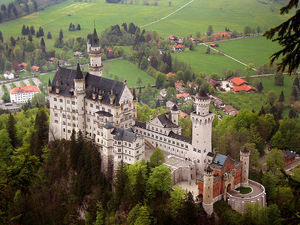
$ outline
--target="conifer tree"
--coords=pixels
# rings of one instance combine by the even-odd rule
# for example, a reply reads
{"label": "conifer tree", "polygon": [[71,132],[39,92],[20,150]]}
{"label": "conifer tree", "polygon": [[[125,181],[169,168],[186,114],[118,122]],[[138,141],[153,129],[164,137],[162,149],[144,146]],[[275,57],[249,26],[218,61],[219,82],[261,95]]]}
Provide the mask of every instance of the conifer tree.
{"label": "conifer tree", "polygon": [[293,102],[298,100],[298,91],[296,86],[293,86],[291,94],[291,96],[290,100]]}
{"label": "conifer tree", "polygon": [[75,171],[77,168],[78,157],[77,150],[77,146],[76,133],[74,129],[72,131],[70,142],[70,156],[71,166]]}
{"label": "conifer tree", "polygon": [[126,185],[128,181],[128,177],[126,173],[125,166],[124,162],[122,160],[119,164],[118,168],[116,171],[114,180],[115,194],[116,205],[120,205],[126,197],[127,193],[126,189]]}
{"label": "conifer tree", "polygon": [[261,93],[263,89],[263,86],[261,81],[258,85],[257,89],[259,93]]}
{"label": "conifer tree", "polygon": [[263,106],[262,106],[259,112],[259,117],[261,115],[265,115],[265,110]]}
{"label": "conifer tree", "polygon": [[285,97],[283,91],[281,91],[279,98],[279,102],[284,102]]}
{"label": "conifer tree", "polygon": [[63,31],[61,29],[59,35],[59,40],[63,40]]}
{"label": "conifer tree", "polygon": [[181,224],[195,224],[195,222],[197,219],[197,211],[194,200],[193,199],[193,195],[190,193],[192,192],[188,192],[185,197],[183,205],[183,209],[182,209],[180,217],[181,217]]}
{"label": "conifer tree", "polygon": [[22,29],[22,33],[21,31],[22,35],[26,35],[26,28],[24,24],[23,23]]}
{"label": "conifer tree", "polygon": [[46,52],[45,47],[44,37],[43,39],[42,37],[41,42],[41,48],[44,53]]}
{"label": "conifer tree", "polygon": [[298,87],[299,90],[300,88],[300,84],[299,79],[300,78],[296,77],[293,82],[293,85]]}
{"label": "conifer tree", "polygon": [[1,30],[0,33],[0,40],[3,44],[3,35]]}
{"label": "conifer tree", "polygon": [[32,38],[32,34],[30,33],[29,32],[28,39],[31,43],[33,39]]}
{"label": "conifer tree", "polygon": [[289,112],[289,118],[292,118],[290,119],[294,118],[298,118],[297,112],[295,108],[291,108],[291,110]]}
{"label": "conifer tree", "polygon": [[11,114],[10,114],[8,119],[7,126],[6,125],[7,130],[10,140],[10,142],[14,149],[15,148],[19,145],[18,144],[16,132],[16,128],[15,126],[16,122],[14,116]]}
{"label": "conifer tree", "polygon": [[31,26],[30,29],[30,33],[33,35],[35,35],[35,31],[34,26]]}
{"label": "conifer tree", "polygon": [[81,27],[79,23],[77,26],[77,30],[81,30]]}
{"label": "conifer tree", "polygon": [[47,37],[47,39],[52,39],[52,35],[51,32],[48,32]]}

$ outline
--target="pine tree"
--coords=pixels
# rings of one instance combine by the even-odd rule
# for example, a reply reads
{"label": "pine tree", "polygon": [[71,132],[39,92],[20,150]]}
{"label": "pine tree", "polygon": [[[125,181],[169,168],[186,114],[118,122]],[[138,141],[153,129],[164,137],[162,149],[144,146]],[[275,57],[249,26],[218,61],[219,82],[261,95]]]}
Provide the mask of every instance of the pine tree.
{"label": "pine tree", "polygon": [[41,48],[44,53],[46,52],[45,47],[44,37],[43,39],[42,37],[41,42]]}
{"label": "pine tree", "polygon": [[210,25],[208,26],[207,35],[210,36],[211,36],[213,32],[213,28],[212,25]]}
{"label": "pine tree", "polygon": [[12,46],[16,46],[16,41],[11,35],[10,40]]}
{"label": "pine tree", "polygon": [[264,107],[262,106],[259,113],[259,116],[267,114],[265,112],[265,111]]}
{"label": "pine tree", "polygon": [[14,116],[11,114],[10,113],[8,120],[6,128],[10,139],[10,142],[14,149],[15,148],[19,145],[18,144],[16,130],[15,123],[16,125],[16,122]]}
{"label": "pine tree", "polygon": [[257,88],[259,93],[261,93],[263,89],[263,86],[261,81],[260,83],[259,83]]}
{"label": "pine tree", "polygon": [[32,38],[32,34],[30,33],[29,32],[28,39],[31,43],[33,39]]}
{"label": "pine tree", "polygon": [[283,91],[281,91],[279,99],[279,102],[284,102],[285,97]]}
{"label": "pine tree", "polygon": [[79,23],[77,26],[77,30],[81,30],[81,27]]}
{"label": "pine tree", "polygon": [[73,128],[70,140],[70,156],[71,166],[75,171],[77,168],[78,155],[76,151],[77,149],[76,133],[74,129]]}
{"label": "pine tree", "polygon": [[0,40],[3,44],[3,35],[1,30],[0,33]]}
{"label": "pine tree", "polygon": [[192,196],[191,192],[188,192],[185,197],[183,205],[183,209],[181,210],[180,219],[181,224],[195,224],[195,222],[197,219],[197,211],[194,200],[193,199],[193,194]]}
{"label": "pine tree", "polygon": [[293,86],[294,85],[298,87],[299,90],[300,88],[300,84],[299,79],[300,78],[296,77],[293,82]]}
{"label": "pine tree", "polygon": [[128,177],[126,173],[125,164],[121,161],[115,174],[114,183],[115,191],[116,205],[120,205],[125,199],[127,194],[126,189],[126,185],[128,182]]}
{"label": "pine tree", "polygon": [[33,35],[35,35],[35,31],[34,26],[31,26],[30,29],[30,33]]}
{"label": "pine tree", "polygon": [[291,101],[293,102],[298,100],[298,91],[296,86],[293,86],[291,94]]}
{"label": "pine tree", "polygon": [[52,39],[52,35],[51,32],[48,32],[47,37],[47,39]]}
{"label": "pine tree", "polygon": [[23,23],[22,29],[22,33],[21,31],[22,35],[26,35],[26,28],[24,24]]}
{"label": "pine tree", "polygon": [[73,29],[73,24],[71,22],[69,26],[69,31],[72,31]]}
{"label": "pine tree", "polygon": [[59,40],[63,40],[63,31],[61,29],[59,35]]}
{"label": "pine tree", "polygon": [[289,112],[289,118],[292,118],[290,119],[294,118],[298,118],[297,112],[295,108],[291,108],[291,110]]}

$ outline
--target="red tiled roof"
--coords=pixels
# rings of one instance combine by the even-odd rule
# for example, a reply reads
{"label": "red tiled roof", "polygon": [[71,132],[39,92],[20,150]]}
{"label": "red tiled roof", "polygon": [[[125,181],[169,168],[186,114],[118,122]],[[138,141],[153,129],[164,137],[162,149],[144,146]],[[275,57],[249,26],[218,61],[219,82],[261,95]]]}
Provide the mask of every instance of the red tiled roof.
{"label": "red tiled roof", "polygon": [[33,64],[32,69],[37,70],[41,69],[40,68],[40,67],[34,65]]}
{"label": "red tiled roof", "polygon": [[178,98],[182,98],[180,97],[186,98],[190,96],[190,94],[188,93],[184,93],[180,94],[176,94],[177,99]]}
{"label": "red tiled roof", "polygon": [[172,40],[175,39],[175,36],[171,35],[167,38]]}
{"label": "red tiled roof", "polygon": [[183,42],[183,40],[181,40],[177,41],[178,44],[182,44]]}
{"label": "red tiled roof", "polygon": [[174,47],[175,49],[179,49],[183,48],[183,45],[175,45]]}
{"label": "red tiled roof", "polygon": [[188,116],[188,114],[183,112],[181,112],[180,111],[179,116],[184,118]]}
{"label": "red tiled roof", "polygon": [[56,58],[52,57],[48,60],[50,61],[54,61],[54,59]]}
{"label": "red tiled roof", "polygon": [[176,82],[174,83],[175,87],[180,86],[182,86],[182,83],[180,82]]}
{"label": "red tiled roof", "polygon": [[216,32],[211,35],[225,35],[229,33],[226,32]]}
{"label": "red tiled roof", "polygon": [[238,77],[235,77],[231,79],[231,81],[235,86],[239,86],[243,84],[248,84],[248,82]]}
{"label": "red tiled roof", "polygon": [[113,52],[113,49],[111,48],[107,48],[108,53],[109,52]]}
{"label": "red tiled roof", "polygon": [[176,76],[176,74],[171,72],[170,71],[167,75],[166,73],[166,77]]}
{"label": "red tiled roof", "polygon": [[233,87],[233,91],[235,92],[246,91],[246,92],[250,91],[254,91],[257,90],[253,87],[252,86],[243,84],[244,85],[238,86]]}
{"label": "red tiled roof", "polygon": [[10,92],[10,94],[14,94],[28,92],[40,92],[40,89],[36,86],[26,86],[22,87],[17,87],[13,88]]}
{"label": "red tiled roof", "polygon": [[28,64],[24,62],[20,63],[19,66],[21,66],[26,67]]}

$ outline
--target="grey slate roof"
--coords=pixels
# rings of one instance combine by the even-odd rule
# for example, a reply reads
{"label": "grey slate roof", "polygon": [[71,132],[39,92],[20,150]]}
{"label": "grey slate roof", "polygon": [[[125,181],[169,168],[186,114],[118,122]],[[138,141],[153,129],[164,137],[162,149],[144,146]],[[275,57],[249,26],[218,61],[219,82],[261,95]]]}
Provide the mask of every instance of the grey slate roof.
{"label": "grey slate roof", "polygon": [[114,134],[114,139],[116,140],[120,140],[133,143],[137,138],[137,135],[131,131],[123,129],[123,128],[116,127],[112,132],[113,136]]}
{"label": "grey slate roof", "polygon": [[95,28],[94,27],[94,32],[92,36],[91,35],[91,40],[90,40],[92,48],[93,47],[99,47],[100,45],[99,39]]}
{"label": "grey slate roof", "polygon": [[179,110],[176,104],[175,103],[171,109],[173,111],[178,111]]}
{"label": "grey slate roof", "polygon": [[227,156],[223,155],[224,154],[217,153],[214,158],[212,163],[210,164],[214,167],[220,168],[224,168],[223,167],[227,159]]}
{"label": "grey slate roof", "polygon": [[136,121],[135,124],[135,126],[145,129],[146,129],[146,122],[142,122]]}
{"label": "grey slate roof", "polygon": [[186,142],[191,144],[192,143],[192,139],[189,138],[175,133],[172,131],[171,131],[168,136],[172,138],[174,138],[178,140]]}
{"label": "grey slate roof", "polygon": [[104,128],[108,129],[112,129],[115,127],[109,122],[107,122],[104,126]]}
{"label": "grey slate roof", "polygon": [[207,95],[208,94],[203,91],[201,89],[198,94],[198,98],[201,99],[209,99],[209,96]]}
{"label": "grey slate roof", "polygon": [[[125,84],[122,82],[112,80],[102,77],[92,75],[86,72],[81,72],[82,76],[84,77],[85,83],[86,94],[86,98],[92,99],[92,94],[95,93],[103,96],[101,102],[105,104],[110,105],[110,96],[115,98],[113,105],[119,105],[119,101],[125,87]],[[60,91],[59,95],[70,97],[72,97],[74,93],[74,80],[78,76],[78,72],[79,71],[65,68],[59,67],[53,79],[52,86],[52,93],[55,94],[56,87],[58,87]],[[101,101],[97,99],[94,101]]]}
{"label": "grey slate roof", "polygon": [[100,111],[95,112],[101,116],[110,117],[114,116],[110,113],[105,111],[100,110],[102,111]]}
{"label": "grey slate roof", "polygon": [[167,114],[162,114],[158,116],[159,121],[161,122],[164,127],[169,128],[178,128],[178,126],[176,124],[172,123],[172,121],[166,116],[169,114],[165,113]]}
{"label": "grey slate roof", "polygon": [[212,152],[208,152],[207,156],[214,157],[214,154]]}

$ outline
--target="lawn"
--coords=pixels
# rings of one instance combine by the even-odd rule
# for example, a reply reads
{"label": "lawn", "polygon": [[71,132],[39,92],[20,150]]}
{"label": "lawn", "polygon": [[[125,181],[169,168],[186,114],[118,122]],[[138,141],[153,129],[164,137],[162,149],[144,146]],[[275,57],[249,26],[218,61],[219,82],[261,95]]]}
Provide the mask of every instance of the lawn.
{"label": "lawn", "polygon": [[[253,84],[255,82],[254,79],[257,79],[262,82],[264,88],[262,93],[247,93],[243,92],[239,93],[234,93],[230,92],[226,93],[217,93],[216,95],[222,99],[224,103],[232,106],[239,110],[243,109],[259,111],[263,105],[267,103],[267,93],[272,90],[276,93],[278,99],[282,90],[285,96],[285,103],[289,103],[290,96],[293,82],[296,76],[292,75],[290,76],[286,75],[285,78],[283,87],[274,85],[274,76],[268,77],[254,78],[250,79],[250,84]],[[289,110],[285,110],[283,113],[283,116],[287,116]]]}
{"label": "lawn", "polygon": [[280,49],[280,47],[278,44],[266,39],[265,37],[256,37],[254,38],[247,38],[236,40],[221,42],[219,44],[218,50],[220,50],[229,55],[247,64],[252,63],[253,63],[255,67],[258,67],[270,61],[269,57],[274,53]]}
{"label": "lawn", "polygon": [[[218,42],[219,46],[216,49],[221,51],[230,56],[246,64],[253,63],[257,67],[269,62],[269,56],[273,53],[279,49],[279,45],[273,42],[262,37],[254,37],[248,38]],[[198,73],[203,72],[210,74],[216,73],[220,77],[224,77],[221,71],[225,68],[232,70],[232,71],[239,70],[245,75],[245,66],[239,63],[212,50],[210,50],[210,54],[205,54],[207,47],[203,45],[198,45],[193,52],[186,48],[183,52],[176,52],[172,55],[180,60],[190,64],[194,72]],[[256,72],[252,71],[251,74],[256,74]]]}
{"label": "lawn", "polygon": [[176,52],[171,55],[179,60],[191,65],[193,72],[198,73],[204,72],[207,74],[217,74],[220,78],[223,77],[222,72],[223,69],[226,68],[231,70],[235,70],[238,69],[244,71],[245,66],[242,65],[236,62],[229,58],[219,54],[211,49],[211,54],[205,54],[207,47],[203,45],[195,46],[195,50],[191,51],[190,50],[186,48],[183,52]]}
{"label": "lawn", "polygon": [[[131,87],[132,86],[138,86],[136,82],[139,76],[142,80],[142,85],[147,85],[148,83],[153,84],[155,83],[155,79],[145,72],[141,70],[134,64],[126,60],[122,59],[120,60],[116,60],[105,62],[104,60],[103,64],[105,69],[105,71],[103,71],[103,77],[109,78],[110,79],[114,79],[116,75],[120,80],[126,80],[128,85]],[[41,79],[43,83],[48,83],[49,78],[52,80],[55,74],[56,73],[48,73],[48,74],[40,76]],[[88,67],[84,67],[84,71],[88,71]]]}
{"label": "lawn", "polygon": [[251,192],[252,190],[252,188],[250,187],[240,187],[236,189],[238,191],[242,194],[247,194]]}
{"label": "lawn", "polygon": [[[55,40],[58,36],[60,28],[63,30],[65,38],[74,37],[86,37],[88,33],[92,32],[95,20],[96,27],[99,33],[111,25],[132,22],[140,26],[145,25],[166,16],[188,2],[188,0],[173,0],[171,6],[167,6],[169,1],[165,0],[158,1],[158,6],[153,5],[153,1],[149,0],[150,5],[146,6],[142,4],[141,0],[139,4],[109,4],[102,0],[96,0],[92,2],[77,2],[70,0],[49,7],[44,10],[34,13],[18,19],[0,24],[0,29],[3,33],[5,40],[12,36],[21,36],[21,29],[23,24],[35,26],[36,30],[41,25],[44,29],[46,35],[50,31],[54,39],[50,40],[46,40],[46,46],[52,49]],[[143,27],[148,30],[156,30],[161,35],[166,37],[171,34],[178,35],[182,37],[199,32],[206,32],[208,25],[213,25],[214,31],[223,31],[225,27],[242,32],[244,27],[248,25],[254,27],[267,25],[269,27],[276,25],[283,21],[288,16],[279,16],[279,10],[280,6],[272,3],[267,4],[262,4],[257,1],[251,0],[216,0],[211,1],[203,0],[196,0],[186,7],[163,20],[158,23]],[[80,23],[81,27],[81,31],[68,31],[69,25],[71,23],[76,24]],[[270,9],[271,4],[275,8],[272,13]]]}

